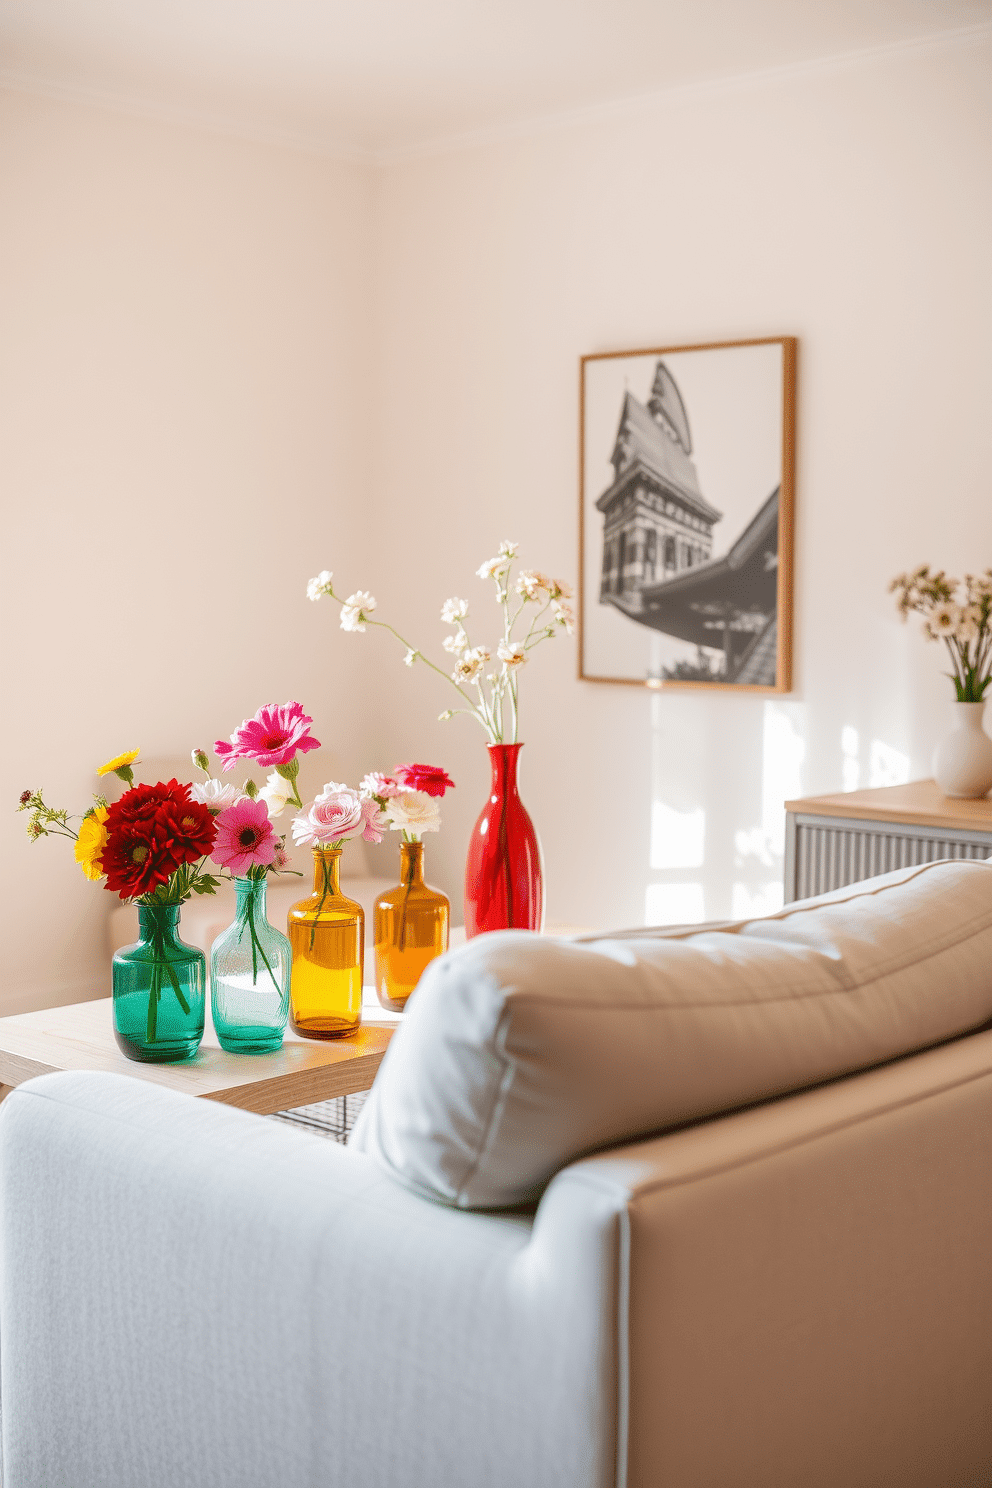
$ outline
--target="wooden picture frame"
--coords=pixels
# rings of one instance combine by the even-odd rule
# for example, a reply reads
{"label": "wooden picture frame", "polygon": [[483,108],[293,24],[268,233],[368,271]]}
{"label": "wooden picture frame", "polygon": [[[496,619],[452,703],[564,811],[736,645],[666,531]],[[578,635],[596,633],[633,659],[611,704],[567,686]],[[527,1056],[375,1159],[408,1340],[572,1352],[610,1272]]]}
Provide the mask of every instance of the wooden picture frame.
{"label": "wooden picture frame", "polygon": [[795,337],[762,338],[590,354],[580,358],[579,679],[651,687],[726,689],[782,694],[791,690],[796,373],[797,342]]}

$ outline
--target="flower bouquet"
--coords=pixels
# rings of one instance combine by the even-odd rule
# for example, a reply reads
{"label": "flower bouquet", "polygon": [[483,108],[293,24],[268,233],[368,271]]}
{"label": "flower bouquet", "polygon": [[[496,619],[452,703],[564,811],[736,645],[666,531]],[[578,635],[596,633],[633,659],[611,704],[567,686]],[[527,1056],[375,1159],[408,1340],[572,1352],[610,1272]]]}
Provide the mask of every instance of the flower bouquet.
{"label": "flower bouquet", "polygon": [[292,958],[289,940],[269,923],[266,912],[266,886],[268,874],[289,872],[284,835],[277,835],[272,823],[292,800],[301,805],[298,789],[299,755],[321,747],[310,731],[312,720],[296,701],[262,706],[252,718],[244,720],[227,741],[217,740],[213,748],[226,773],[243,761],[274,768],[261,790],[250,777],[241,788],[210,776],[208,759],[202,750],[193,751],[193,762],[206,778],[192,789],[216,814],[217,835],[212,857],[235,883],[236,909],[234,923],[214,941],[211,951],[211,996],[213,1021],[222,1047],[232,1052],[251,1053],[268,1052],[281,1046],[288,1015]]}
{"label": "flower bouquet", "polygon": [[377,995],[382,1006],[392,1011],[402,1011],[428,964],[448,949],[450,902],[444,894],[424,883],[422,834],[440,830],[440,798],[455,784],[441,767],[418,764],[397,765],[392,775],[377,773],[367,775],[361,783],[360,792],[376,802],[389,829],[401,832],[401,884],[377,897],[374,906],[374,940]]}
{"label": "flower bouquet", "polygon": [[478,643],[469,633],[469,604],[456,596],[443,603],[440,620],[451,629],[441,642],[450,659],[447,667],[438,664],[404,638],[392,624],[371,618],[377,607],[375,597],[362,589],[343,599],[335,592],[332,573],[326,569],[309,581],[306,594],[315,602],[327,596],[340,605],[340,624],[345,631],[364,632],[369,625],[388,630],[405,648],[405,664],[411,667],[421,662],[457,691],[461,705],[442,712],[442,722],[462,713],[472,717],[483,727],[489,741],[492,772],[492,791],[472,834],[465,876],[465,934],[509,927],[540,929],[543,922],[543,870],[539,840],[516,789],[519,742],[519,677],[536,646],[574,628],[569,586],[536,570],[523,570],[513,577],[518,544],[503,541],[496,555],[479,566],[477,577],[493,583],[502,632],[494,647]]}
{"label": "flower bouquet", "polygon": [[981,726],[984,701],[992,676],[992,568],[979,577],[967,573],[962,582],[924,564],[910,573],[897,576],[890,585],[890,592],[898,593],[898,609],[904,621],[911,611],[924,615],[923,632],[928,640],[943,640],[953,668],[948,675],[954,684],[959,715],[957,728],[939,743],[933,759],[934,776],[945,795],[964,799],[984,797],[992,786],[992,742]]}
{"label": "flower bouquet", "polygon": [[345,843],[360,835],[367,842],[380,842],[386,825],[376,801],[343,783],[330,782],[292,822],[293,843],[312,848],[314,861],[314,893],[290,908],[288,920],[289,939],[292,947],[291,1020],[294,1031],[311,1038],[330,1039],[353,1033],[360,1026],[364,964],[364,912],[361,905],[342,894],[340,887],[340,858]]}
{"label": "flower bouquet", "polygon": [[[54,834],[73,839],[75,857],[86,877],[117,893],[121,901],[138,904],[141,941],[115,955],[113,980],[115,1036],[124,1054],[137,1061],[166,1062],[189,1057],[199,1045],[204,1025],[205,966],[203,953],[180,942],[177,933],[180,906],[193,894],[214,894],[219,880],[204,870],[217,835],[211,810],[193,797],[191,785],[172,780],[151,785],[134,783],[133,766],[140,751],[131,750],[101,765],[98,775],[116,775],[129,789],[113,804],[100,794],[79,819],[64,809],[48,807],[41,790],[23,792],[17,809],[30,811],[27,830],[31,841]],[[173,1000],[162,1002],[167,983]],[[79,820],[78,831],[70,823]]]}

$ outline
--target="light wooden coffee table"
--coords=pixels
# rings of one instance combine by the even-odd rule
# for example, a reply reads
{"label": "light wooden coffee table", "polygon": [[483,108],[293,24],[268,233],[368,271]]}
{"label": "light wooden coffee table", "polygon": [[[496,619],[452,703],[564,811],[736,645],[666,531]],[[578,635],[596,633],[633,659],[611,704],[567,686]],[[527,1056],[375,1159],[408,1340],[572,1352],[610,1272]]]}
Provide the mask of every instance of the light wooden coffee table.
{"label": "light wooden coffee table", "polygon": [[237,1055],[222,1051],[211,1023],[208,1003],[204,1038],[195,1057],[180,1064],[146,1064],[126,1059],[114,1040],[111,998],[0,1018],[0,1101],[16,1086],[35,1076],[56,1071],[81,1070],[109,1071],[141,1079],[198,1097],[266,1115],[369,1090],[390,1038],[402,1016],[382,1010],[371,987],[365,987],[362,1024],[355,1035],[328,1042],[307,1041],[287,1030],[282,1049],[271,1054]]}

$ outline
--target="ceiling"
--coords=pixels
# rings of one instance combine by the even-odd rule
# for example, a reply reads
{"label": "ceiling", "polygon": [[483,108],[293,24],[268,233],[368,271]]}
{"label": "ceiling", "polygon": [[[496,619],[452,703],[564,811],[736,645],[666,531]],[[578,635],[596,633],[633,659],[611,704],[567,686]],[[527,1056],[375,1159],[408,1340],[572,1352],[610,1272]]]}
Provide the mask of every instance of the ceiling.
{"label": "ceiling", "polygon": [[0,81],[185,117],[244,131],[294,139],[318,147],[383,156],[660,91],[936,37],[945,33],[992,25],[992,0],[348,0],[0,0]]}

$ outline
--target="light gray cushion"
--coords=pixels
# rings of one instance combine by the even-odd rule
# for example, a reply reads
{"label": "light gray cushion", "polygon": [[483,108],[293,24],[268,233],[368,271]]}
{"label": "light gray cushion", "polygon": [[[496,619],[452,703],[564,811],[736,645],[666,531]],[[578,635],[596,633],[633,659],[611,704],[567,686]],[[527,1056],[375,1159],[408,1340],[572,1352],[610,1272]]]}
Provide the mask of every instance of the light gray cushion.
{"label": "light gray cushion", "polygon": [[534,1198],[557,1170],[582,1153],[810,1085],[950,1038],[992,1019],[992,862],[946,861],[890,874],[787,907],[771,917],[679,936],[564,942],[515,931],[481,936],[435,963],[421,981],[350,1140],[414,1190],[462,1207],[507,1207]]}

